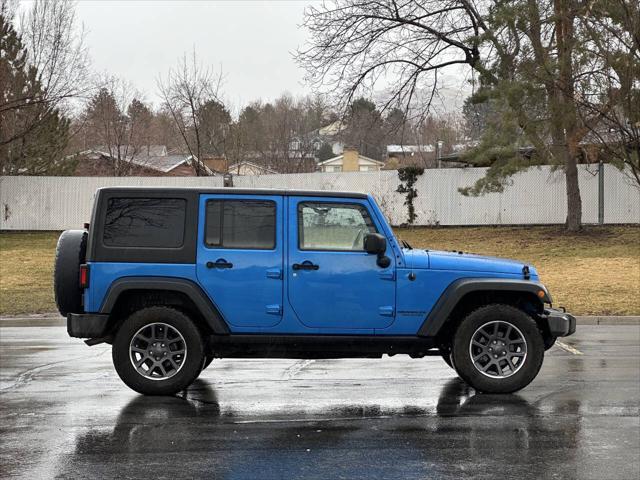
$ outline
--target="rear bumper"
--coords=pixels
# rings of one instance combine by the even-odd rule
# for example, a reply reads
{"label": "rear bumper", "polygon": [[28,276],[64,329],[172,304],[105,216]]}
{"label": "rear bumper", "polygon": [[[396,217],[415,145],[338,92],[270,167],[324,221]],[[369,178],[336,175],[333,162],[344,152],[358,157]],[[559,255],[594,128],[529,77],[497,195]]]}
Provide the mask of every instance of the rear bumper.
{"label": "rear bumper", "polygon": [[71,313],[67,315],[67,329],[69,336],[79,338],[99,338],[104,336],[107,333],[109,314],[75,314]]}
{"label": "rear bumper", "polygon": [[572,315],[563,311],[549,308],[545,310],[543,318],[551,335],[555,337],[560,337],[569,336],[576,332],[576,318]]}

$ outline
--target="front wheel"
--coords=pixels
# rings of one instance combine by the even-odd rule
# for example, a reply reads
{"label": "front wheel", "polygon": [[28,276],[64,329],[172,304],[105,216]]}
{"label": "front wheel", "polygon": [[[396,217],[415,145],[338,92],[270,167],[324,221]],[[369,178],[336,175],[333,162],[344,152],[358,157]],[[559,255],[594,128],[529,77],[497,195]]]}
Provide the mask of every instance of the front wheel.
{"label": "front wheel", "polygon": [[202,337],[198,329],[188,316],[177,310],[166,307],[150,307],[137,311],[125,320],[116,333],[112,349],[113,363],[118,374],[125,384],[137,392],[148,395],[172,395],[188,387],[197,377],[201,370],[204,358]]}
{"label": "front wheel", "polygon": [[453,363],[460,377],[477,390],[489,393],[510,393],[524,388],[535,378],[541,367],[545,350],[543,338],[534,320],[521,310],[508,305],[494,304],[477,309],[466,317],[457,330],[453,344]]}

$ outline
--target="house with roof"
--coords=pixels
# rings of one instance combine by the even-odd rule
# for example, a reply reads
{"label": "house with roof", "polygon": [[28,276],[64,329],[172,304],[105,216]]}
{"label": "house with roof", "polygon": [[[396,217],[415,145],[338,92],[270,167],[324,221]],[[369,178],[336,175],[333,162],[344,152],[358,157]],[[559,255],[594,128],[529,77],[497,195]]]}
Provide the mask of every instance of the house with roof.
{"label": "house with roof", "polygon": [[[142,147],[135,147],[128,145],[116,147],[98,146],[67,157],[68,161],[76,161],[76,166],[74,172],[74,176],[114,176],[116,172],[130,176],[196,176],[198,165],[195,157],[189,154],[168,152],[166,146],[160,145],[154,145]],[[201,175],[213,175],[212,170],[203,164],[200,165]]]}
{"label": "house with roof", "polygon": [[323,172],[356,172],[377,171],[381,170],[385,163],[359,154],[357,150],[352,148],[345,148],[342,154],[318,163],[318,171]]}
{"label": "house with roof", "polygon": [[344,144],[341,139],[341,133],[345,130],[346,126],[342,121],[336,121],[320,128],[295,137],[291,141],[289,147],[291,152],[297,153],[300,156],[305,156],[311,158],[315,158],[323,144],[329,144],[334,155],[341,155],[344,149]]}
{"label": "house with roof", "polygon": [[395,168],[404,167],[412,165],[417,165],[426,168],[434,168],[437,166],[436,157],[436,148],[432,145],[387,145],[386,149],[387,155],[387,162],[388,168]]}

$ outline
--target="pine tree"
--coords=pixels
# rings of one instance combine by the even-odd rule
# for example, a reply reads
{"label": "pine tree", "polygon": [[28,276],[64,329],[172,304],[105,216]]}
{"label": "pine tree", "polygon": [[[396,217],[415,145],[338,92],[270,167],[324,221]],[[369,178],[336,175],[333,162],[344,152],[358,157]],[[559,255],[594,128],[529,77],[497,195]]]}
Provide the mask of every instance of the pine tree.
{"label": "pine tree", "polygon": [[333,151],[332,146],[328,143],[324,142],[321,146],[317,153],[317,157],[319,161],[322,161],[327,160],[334,157],[335,155]]}
{"label": "pine tree", "polygon": [[27,63],[27,53],[18,34],[4,12],[0,12],[0,173],[7,175],[29,175],[64,174],[73,168],[72,163],[64,161],[64,153],[69,137],[69,121],[56,109],[50,107],[47,103],[35,68]]}

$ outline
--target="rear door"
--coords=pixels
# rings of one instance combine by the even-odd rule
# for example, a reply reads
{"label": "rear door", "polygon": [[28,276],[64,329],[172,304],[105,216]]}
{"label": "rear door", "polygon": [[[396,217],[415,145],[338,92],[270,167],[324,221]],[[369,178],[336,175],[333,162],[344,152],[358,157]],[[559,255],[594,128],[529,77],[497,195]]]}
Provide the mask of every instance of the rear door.
{"label": "rear door", "polygon": [[352,199],[329,199],[325,197],[300,197],[290,196],[288,202],[288,300],[299,321],[307,327],[326,329],[341,333],[347,330],[358,330],[362,333],[372,333],[374,329],[385,328],[393,323],[395,312],[395,255],[389,254],[391,265],[386,268],[378,267],[376,255],[368,254],[363,250],[363,238],[366,233],[384,233],[371,211],[366,200]]}
{"label": "rear door", "polygon": [[282,317],[283,283],[283,200],[281,196],[235,195],[201,195],[200,206],[197,265],[198,280],[231,327],[238,327],[243,331],[253,328],[271,327],[279,323]]}

